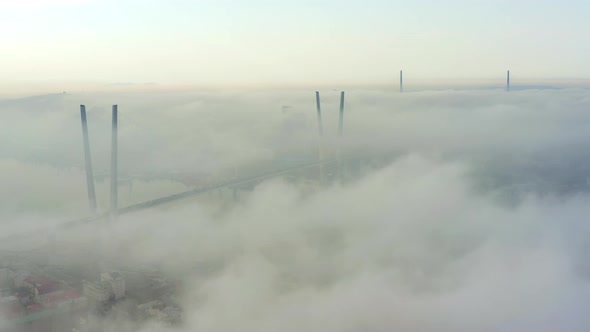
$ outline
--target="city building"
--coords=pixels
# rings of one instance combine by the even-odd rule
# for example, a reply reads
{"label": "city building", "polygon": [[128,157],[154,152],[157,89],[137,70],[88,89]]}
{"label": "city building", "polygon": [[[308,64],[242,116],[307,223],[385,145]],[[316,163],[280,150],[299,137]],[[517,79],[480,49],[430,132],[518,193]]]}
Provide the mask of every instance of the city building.
{"label": "city building", "polygon": [[40,297],[46,294],[54,292],[59,289],[59,283],[51,280],[45,279],[38,279],[34,277],[30,276],[23,280],[23,287],[28,288],[33,295],[37,303],[41,303]]}
{"label": "city building", "polygon": [[84,282],[83,287],[83,294],[87,297],[89,301],[93,301],[101,303],[108,301],[110,297],[112,288],[109,282]]}
{"label": "city building", "polygon": [[160,310],[164,309],[165,305],[162,301],[158,300],[154,300],[143,304],[138,305],[138,310],[146,313],[153,310]]}
{"label": "city building", "polygon": [[146,317],[155,319],[159,321],[170,323],[175,323],[181,320],[181,313],[180,309],[176,307],[168,306],[160,300],[155,300],[150,302],[142,304],[137,307],[138,311],[142,313]]}
{"label": "city building", "polygon": [[41,296],[40,302],[43,306],[48,307],[60,307],[69,306],[72,308],[80,308],[85,306],[87,301],[85,297],[76,292],[72,291],[57,291],[51,293],[45,294]]}
{"label": "city building", "polygon": [[111,291],[114,296],[115,300],[119,300],[125,296],[125,281],[122,275],[118,272],[109,272],[101,274],[101,282],[108,282],[111,286]]}

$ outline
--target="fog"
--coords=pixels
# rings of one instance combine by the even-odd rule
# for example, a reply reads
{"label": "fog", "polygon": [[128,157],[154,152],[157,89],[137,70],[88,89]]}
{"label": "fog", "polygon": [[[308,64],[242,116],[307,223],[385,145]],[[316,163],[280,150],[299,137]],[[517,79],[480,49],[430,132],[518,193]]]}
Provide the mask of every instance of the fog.
{"label": "fog", "polygon": [[[182,282],[182,290],[177,296],[185,314],[181,326],[165,327],[150,321],[138,327],[124,318],[102,317],[105,331],[478,331],[588,331],[590,320],[583,309],[590,305],[589,250],[590,176],[590,92],[586,89],[571,88],[548,90],[455,90],[398,92],[381,89],[347,89],[343,137],[337,138],[339,90],[321,89],[324,137],[318,138],[314,90],[281,90],[139,91],[68,93],[0,100],[0,231],[3,236],[48,227],[57,230],[57,241],[70,249],[69,260],[91,265],[96,256],[111,266],[130,271],[148,266]],[[343,174],[321,185],[283,176],[256,182],[254,187],[240,191],[236,202],[225,190],[122,216],[116,220],[95,222],[62,229],[59,223],[89,215],[78,105],[86,104],[99,210],[109,210],[110,106],[119,106],[120,207],[199,187],[297,165],[340,156],[345,160]],[[46,239],[12,241],[5,237],[1,250],[44,247]],[[102,246],[94,246],[100,232]]]}

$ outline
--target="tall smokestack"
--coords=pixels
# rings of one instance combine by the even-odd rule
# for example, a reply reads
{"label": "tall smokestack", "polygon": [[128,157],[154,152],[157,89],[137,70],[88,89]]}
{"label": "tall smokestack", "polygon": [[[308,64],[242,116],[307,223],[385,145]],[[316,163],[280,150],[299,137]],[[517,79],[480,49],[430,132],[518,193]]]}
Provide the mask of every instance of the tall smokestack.
{"label": "tall smokestack", "polygon": [[118,132],[118,106],[113,104],[112,109],[112,130],[111,163],[111,213],[114,218],[117,214],[118,206]]}
{"label": "tall smokestack", "polygon": [[87,183],[87,187],[89,206],[92,214],[95,214],[97,207],[93,172],[90,149],[89,138],[85,105],[80,105],[80,109],[82,129],[83,137],[84,151]]}
{"label": "tall smokestack", "polygon": [[507,92],[510,91],[510,72],[508,69],[507,74],[506,89]]}
{"label": "tall smokestack", "polygon": [[321,111],[320,94],[317,90],[316,92],[316,102],[317,112],[318,126],[319,136],[323,136],[323,128]]}
{"label": "tall smokestack", "polygon": [[399,82],[400,88],[400,93],[403,92],[403,72],[404,71],[400,70],[400,84]]}
{"label": "tall smokestack", "polygon": [[341,93],[340,100],[340,104],[339,121],[339,125],[338,132],[339,136],[342,136],[343,130],[343,125],[344,107],[344,101],[345,93],[343,90]]}

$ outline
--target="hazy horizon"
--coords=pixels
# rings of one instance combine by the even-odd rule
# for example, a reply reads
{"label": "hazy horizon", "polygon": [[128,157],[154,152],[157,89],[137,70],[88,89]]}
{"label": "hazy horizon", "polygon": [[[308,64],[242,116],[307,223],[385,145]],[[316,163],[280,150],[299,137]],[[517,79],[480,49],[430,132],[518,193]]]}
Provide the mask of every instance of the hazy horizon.
{"label": "hazy horizon", "polygon": [[409,1],[370,0],[366,2],[325,0],[313,1],[276,1],[254,0],[247,2],[231,0],[212,1],[110,0],[23,0],[0,2],[0,29],[6,32],[0,43],[2,80],[7,82],[30,81],[158,82],[162,84],[235,85],[286,84],[313,84],[317,82],[382,82],[395,81],[400,68],[416,79],[497,77],[500,81],[508,68],[518,77],[537,78],[590,78],[590,49],[584,41],[590,24],[586,19],[590,6],[586,1],[576,0],[558,4],[553,1],[481,1],[457,0],[442,2],[429,0]]}
{"label": "hazy horizon", "polygon": [[[395,79],[388,81],[366,82],[335,82],[240,84],[225,83],[215,84],[191,84],[187,83],[169,84],[164,84],[156,82],[10,82],[0,83],[0,97],[5,99],[31,97],[39,95],[66,93],[72,93],[82,95],[96,93],[120,93],[156,91],[164,92],[169,91],[218,91],[287,91],[291,90],[320,91],[359,89],[371,90],[372,89],[395,92],[399,92],[399,75]],[[417,79],[404,72],[404,88],[406,92],[419,91],[498,89],[506,89],[506,72],[503,77],[466,79],[454,78],[426,79]],[[519,78],[511,71],[511,85],[513,89],[579,88],[590,89],[590,79],[544,78]],[[111,102],[116,103],[116,99]]]}

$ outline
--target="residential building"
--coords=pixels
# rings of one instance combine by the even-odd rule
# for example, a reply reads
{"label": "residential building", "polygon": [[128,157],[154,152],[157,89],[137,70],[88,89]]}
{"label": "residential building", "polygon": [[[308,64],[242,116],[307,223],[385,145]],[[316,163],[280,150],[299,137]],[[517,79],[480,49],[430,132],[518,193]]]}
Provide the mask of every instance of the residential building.
{"label": "residential building", "polygon": [[111,293],[111,286],[109,282],[84,282],[83,286],[83,290],[84,294],[90,301],[101,302],[105,302],[109,300]]}
{"label": "residential building", "polygon": [[111,286],[112,293],[117,301],[125,296],[125,281],[122,275],[118,272],[108,272],[101,274],[101,281],[108,282]]}

